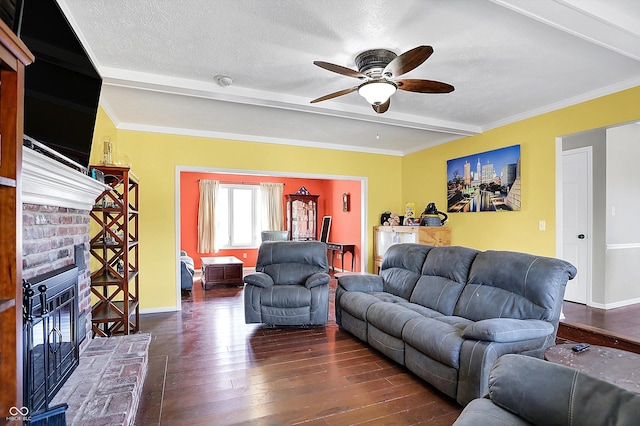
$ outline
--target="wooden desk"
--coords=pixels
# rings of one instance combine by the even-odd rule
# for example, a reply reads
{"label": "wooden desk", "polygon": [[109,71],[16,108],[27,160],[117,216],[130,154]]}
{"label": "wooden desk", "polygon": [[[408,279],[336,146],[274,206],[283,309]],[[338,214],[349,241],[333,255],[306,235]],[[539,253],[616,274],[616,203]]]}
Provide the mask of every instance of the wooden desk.
{"label": "wooden desk", "polygon": [[331,267],[334,272],[335,270],[334,264],[335,256],[335,251],[341,253],[342,267],[342,271],[344,271],[344,253],[351,253],[352,258],[351,261],[351,271],[353,271],[355,266],[355,244],[347,244],[341,243],[327,242],[327,247],[331,252]]}
{"label": "wooden desk", "polygon": [[207,257],[201,258],[202,264],[202,285],[205,290],[209,289],[216,284],[226,284],[243,285],[243,262],[235,257],[231,256],[219,256],[217,257]]}
{"label": "wooden desk", "polygon": [[571,347],[575,344],[563,344],[549,347],[545,352],[545,360],[570,367],[589,375],[614,384],[635,393],[640,393],[640,355],[626,351],[602,346],[593,345],[588,349],[579,353],[572,352]]}

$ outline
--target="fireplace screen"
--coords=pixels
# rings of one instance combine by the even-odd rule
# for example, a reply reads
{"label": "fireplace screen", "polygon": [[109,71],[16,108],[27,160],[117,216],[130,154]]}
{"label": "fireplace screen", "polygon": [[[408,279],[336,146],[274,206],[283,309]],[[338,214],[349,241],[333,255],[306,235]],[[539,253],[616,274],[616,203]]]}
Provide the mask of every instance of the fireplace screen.
{"label": "fireplace screen", "polygon": [[23,282],[24,340],[24,369],[25,373],[24,392],[24,401],[31,414],[49,410],[50,401],[78,365],[79,355],[77,332],[78,311],[77,302],[77,283],[78,273],[76,265],[69,265]]}

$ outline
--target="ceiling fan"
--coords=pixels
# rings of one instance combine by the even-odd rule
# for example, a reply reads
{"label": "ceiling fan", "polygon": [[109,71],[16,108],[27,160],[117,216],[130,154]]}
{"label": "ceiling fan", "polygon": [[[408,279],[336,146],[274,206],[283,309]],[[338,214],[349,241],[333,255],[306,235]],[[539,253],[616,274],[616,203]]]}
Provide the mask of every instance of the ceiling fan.
{"label": "ceiling fan", "polygon": [[362,80],[362,84],[314,99],[310,103],[316,103],[351,93],[356,91],[370,103],[377,114],[385,113],[390,107],[390,98],[398,89],[412,92],[425,93],[448,93],[454,90],[453,86],[443,82],[420,79],[397,79],[402,75],[416,68],[429,58],[433,52],[433,48],[429,46],[418,46],[398,56],[394,52],[384,49],[367,50],[359,54],[355,60],[358,71],[338,65],[321,61],[314,61],[315,65],[333,72]]}

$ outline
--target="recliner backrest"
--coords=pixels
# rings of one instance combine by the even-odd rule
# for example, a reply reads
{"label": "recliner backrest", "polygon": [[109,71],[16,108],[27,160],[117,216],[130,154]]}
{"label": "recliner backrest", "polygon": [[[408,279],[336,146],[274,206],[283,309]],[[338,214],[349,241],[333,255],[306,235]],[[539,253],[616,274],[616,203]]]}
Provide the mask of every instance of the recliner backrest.
{"label": "recliner backrest", "polygon": [[268,241],[261,244],[258,253],[256,265],[256,272],[263,272],[269,274],[276,285],[304,284],[304,281],[311,275],[318,272],[328,273],[327,249],[326,244],[318,241]]}
{"label": "recliner backrest", "polygon": [[454,315],[460,316],[476,321],[491,318],[539,319],[553,322],[558,320],[566,283],[576,275],[576,268],[566,261],[523,253],[504,251],[487,251],[478,253],[472,263],[468,279],[454,310]]}
{"label": "recliner backrest", "polygon": [[421,271],[421,275],[410,297],[410,301],[440,312],[446,315],[452,315],[460,295],[467,281],[472,263],[479,251],[474,249],[452,246],[435,247],[429,251]]}
{"label": "recliner backrest", "polygon": [[406,299],[409,299],[420,276],[423,264],[429,252],[433,247],[425,245],[413,243],[402,243],[390,246],[384,255],[380,271],[380,275],[383,280],[383,287],[384,291]]}

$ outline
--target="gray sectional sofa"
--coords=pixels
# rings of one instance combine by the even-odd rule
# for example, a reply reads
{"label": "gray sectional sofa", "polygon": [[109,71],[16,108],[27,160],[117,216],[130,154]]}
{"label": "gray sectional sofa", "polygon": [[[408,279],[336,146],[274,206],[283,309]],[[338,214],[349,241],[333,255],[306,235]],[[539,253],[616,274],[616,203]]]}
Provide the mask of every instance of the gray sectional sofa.
{"label": "gray sectional sofa", "polygon": [[336,319],[338,325],[408,369],[463,405],[483,395],[487,388],[489,372],[497,358],[506,353],[517,353],[542,358],[546,348],[554,344],[566,285],[576,274],[575,266],[558,259],[505,251],[482,251],[461,247],[435,247],[418,244],[397,244],[390,247],[383,258],[380,274],[350,274],[339,277],[335,303]]}

